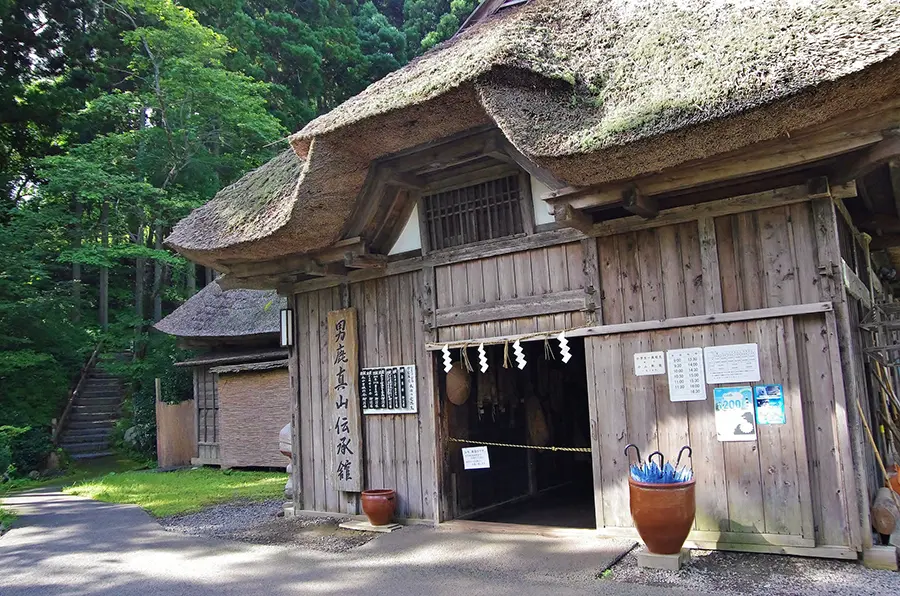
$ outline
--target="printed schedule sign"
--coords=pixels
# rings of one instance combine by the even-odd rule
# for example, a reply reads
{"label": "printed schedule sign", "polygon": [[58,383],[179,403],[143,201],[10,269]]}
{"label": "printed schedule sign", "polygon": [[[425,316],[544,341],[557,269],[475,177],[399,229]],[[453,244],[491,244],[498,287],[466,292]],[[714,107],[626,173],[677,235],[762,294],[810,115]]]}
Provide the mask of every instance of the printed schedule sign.
{"label": "printed schedule sign", "polygon": [[758,345],[754,343],[706,347],[704,350],[706,383],[713,384],[748,382],[756,382],[761,379],[759,365]]}
{"label": "printed schedule sign", "polygon": [[636,376],[644,376],[665,374],[666,370],[665,361],[665,353],[661,351],[655,352],[634,353],[634,368]]}
{"label": "printed schedule sign", "polygon": [[700,401],[706,399],[706,388],[703,375],[703,348],[686,348],[666,351],[666,363],[668,370],[668,377],[670,400],[674,402],[685,401]]}

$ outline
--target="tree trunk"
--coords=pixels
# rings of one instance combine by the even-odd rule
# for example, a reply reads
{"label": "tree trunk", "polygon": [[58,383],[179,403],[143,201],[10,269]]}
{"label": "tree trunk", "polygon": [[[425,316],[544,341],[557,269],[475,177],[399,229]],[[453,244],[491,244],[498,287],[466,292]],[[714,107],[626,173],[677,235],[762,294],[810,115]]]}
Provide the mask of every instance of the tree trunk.
{"label": "tree trunk", "polygon": [[[153,308],[153,318],[154,322],[158,322],[162,317],[161,294],[162,290],[163,270],[164,265],[159,259],[155,259],[154,264]],[[162,224],[157,223],[155,227],[154,236],[154,248],[157,250],[162,250],[162,237],[163,233]]]}
{"label": "tree trunk", "polygon": [[[108,267],[103,266],[100,271],[99,284],[99,320],[101,327],[104,331],[108,329],[109,319],[109,313],[108,276],[109,274]],[[109,205],[107,201],[104,201],[101,208],[101,245],[105,248],[109,248]]]}
{"label": "tree trunk", "polygon": [[[81,316],[81,296],[82,266],[80,262],[74,262],[72,265],[72,296],[75,309],[74,315],[75,321],[80,320]],[[82,238],[82,220],[84,205],[76,198],[74,202],[74,214],[75,222],[73,229],[72,245],[75,250],[81,248]]]}
{"label": "tree trunk", "polygon": [[[136,317],[139,321],[136,331],[139,334],[143,327],[145,295],[145,282],[146,258],[138,256],[135,260],[135,302],[134,304]],[[136,236],[136,244],[144,246],[144,224],[142,220],[138,227],[138,232]]]}

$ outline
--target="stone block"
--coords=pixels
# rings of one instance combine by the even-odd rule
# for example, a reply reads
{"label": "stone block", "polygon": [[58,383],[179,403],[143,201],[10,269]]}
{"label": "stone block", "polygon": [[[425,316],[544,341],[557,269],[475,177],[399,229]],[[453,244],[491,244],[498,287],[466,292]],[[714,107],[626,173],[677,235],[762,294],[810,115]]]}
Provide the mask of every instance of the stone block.
{"label": "stone block", "polygon": [[894,571],[898,571],[897,552],[897,548],[893,546],[873,546],[863,551],[863,562],[866,567],[872,569],[878,569]]}
{"label": "stone block", "polygon": [[665,555],[651,553],[645,550],[637,552],[637,561],[639,566],[643,568],[658,569],[673,571],[677,571],[690,560],[690,549],[683,549],[679,554]]}
{"label": "stone block", "polygon": [[395,523],[379,526],[375,526],[366,521],[350,521],[339,524],[340,529],[341,528],[353,530],[385,533],[389,533],[402,528],[403,526]]}

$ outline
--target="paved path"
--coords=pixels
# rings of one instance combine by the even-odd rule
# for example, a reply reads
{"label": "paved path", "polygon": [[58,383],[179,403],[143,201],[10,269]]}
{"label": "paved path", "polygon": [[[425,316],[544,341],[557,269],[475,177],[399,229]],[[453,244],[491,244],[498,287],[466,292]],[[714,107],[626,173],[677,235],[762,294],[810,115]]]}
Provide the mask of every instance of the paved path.
{"label": "paved path", "polygon": [[50,491],[38,491],[7,498],[4,502],[21,516],[15,527],[0,539],[0,593],[4,596],[37,595],[191,595],[303,594],[432,595],[465,596],[479,594],[568,596],[578,594],[652,595],[688,594],[677,591],[619,584],[596,579],[598,559],[613,557],[623,548],[621,543],[585,545],[583,540],[575,541],[528,536],[447,533],[416,526],[381,537],[346,554],[332,554],[287,547],[263,546],[193,537],[166,531],[137,506],[112,505]]}

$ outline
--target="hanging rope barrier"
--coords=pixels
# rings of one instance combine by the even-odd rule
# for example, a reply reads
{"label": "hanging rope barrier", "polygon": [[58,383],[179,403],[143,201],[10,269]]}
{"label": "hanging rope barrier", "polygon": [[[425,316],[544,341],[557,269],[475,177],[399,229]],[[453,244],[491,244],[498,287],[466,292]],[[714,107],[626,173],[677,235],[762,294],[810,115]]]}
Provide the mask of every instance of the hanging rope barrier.
{"label": "hanging rope barrier", "polygon": [[515,448],[555,451],[574,452],[590,453],[592,448],[586,447],[572,447],[550,446],[539,446],[516,444],[494,443],[495,442],[476,441],[451,437],[447,440],[451,442],[477,445],[482,446],[508,447]]}

